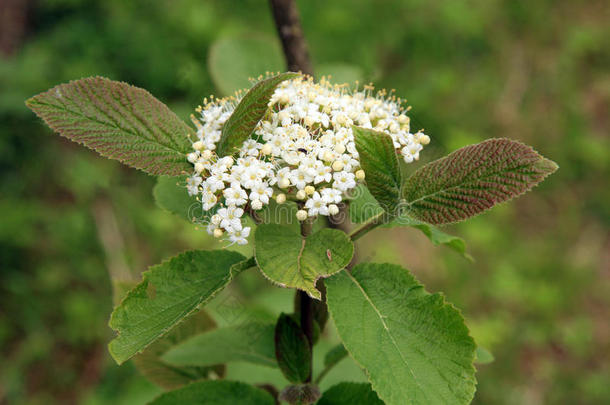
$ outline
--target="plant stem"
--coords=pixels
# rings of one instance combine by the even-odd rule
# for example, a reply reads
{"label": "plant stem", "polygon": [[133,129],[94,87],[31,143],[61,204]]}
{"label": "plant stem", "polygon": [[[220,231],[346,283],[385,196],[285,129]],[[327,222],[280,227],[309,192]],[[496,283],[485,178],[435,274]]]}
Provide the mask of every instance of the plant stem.
{"label": "plant stem", "polygon": [[313,68],[309,56],[307,44],[304,37],[300,21],[299,13],[294,0],[270,0],[272,10],[277,30],[282,43],[284,53],[289,71],[298,71],[313,76]]}
{"label": "plant stem", "polygon": [[370,219],[365,223],[348,234],[352,241],[355,241],[370,231],[374,229],[378,226],[383,224],[385,222],[378,220],[386,213],[380,213]]}

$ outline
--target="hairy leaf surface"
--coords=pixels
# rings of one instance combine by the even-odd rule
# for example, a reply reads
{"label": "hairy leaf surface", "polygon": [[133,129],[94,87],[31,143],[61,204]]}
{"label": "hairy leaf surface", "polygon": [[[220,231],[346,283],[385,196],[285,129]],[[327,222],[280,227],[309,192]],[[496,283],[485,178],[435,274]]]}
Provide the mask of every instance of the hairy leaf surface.
{"label": "hairy leaf surface", "polygon": [[275,345],[275,355],[280,369],[286,378],[293,383],[303,383],[311,376],[311,362],[312,354],[310,344],[307,338],[296,321],[292,319],[289,315],[281,314],[275,327],[275,333],[274,337]]}
{"label": "hairy leaf surface", "polygon": [[188,251],[152,267],[143,274],[143,281],[130,291],[126,297],[112,313],[109,326],[119,334],[109,345],[109,351],[119,365],[145,348],[168,331],[227,285],[236,274],[254,265],[254,261],[250,259],[246,260],[241,254],[231,251],[220,250],[216,251]]}
{"label": "hairy leaf surface", "polygon": [[193,135],[193,130],[182,121],[165,105],[145,90],[128,84],[99,77],[91,77],[59,85],[26,101],[26,105],[59,134],[96,151],[105,157],[118,160],[127,165],[137,168],[154,175],[177,175],[186,170],[190,170],[191,166],[186,159],[186,154],[192,150],[189,135]]}
{"label": "hairy leaf surface", "polygon": [[247,92],[224,125],[222,131],[221,138],[217,145],[217,152],[219,156],[233,155],[240,148],[243,143],[252,133],[267,110],[269,101],[275,90],[280,83],[286,80],[298,77],[299,73],[286,72],[261,81],[256,84]]}
{"label": "hairy leaf surface", "polygon": [[317,405],[384,405],[384,402],[380,400],[376,393],[372,390],[370,384],[363,383],[342,382],[330,388],[325,392],[317,403]]}
{"label": "hairy leaf surface", "polygon": [[352,128],[357,151],[359,155],[360,164],[366,175],[366,185],[372,195],[379,203],[384,210],[391,216],[397,215],[396,210],[400,203],[402,178],[396,151],[391,136],[385,133],[354,126]]}
{"label": "hairy leaf surface", "polygon": [[216,380],[212,381],[202,381],[191,384],[177,390],[162,394],[149,404],[154,405],[234,405],[238,404],[243,405],[275,405],[275,401],[270,394],[262,389],[241,382],[222,380]]}
{"label": "hairy leaf surface", "polygon": [[406,201],[408,216],[433,224],[441,224],[457,222],[479,214],[499,203],[509,200],[526,192],[539,183],[558,168],[556,164],[540,155],[530,147],[519,142],[507,139],[491,139],[480,143],[464,147],[443,158],[430,163],[418,170],[406,180],[403,186],[403,196]]}
{"label": "hairy leaf surface", "polygon": [[273,282],[284,287],[297,288],[306,292],[313,298],[320,299],[322,294],[315,287],[316,281],[320,278],[326,277],[343,269],[350,261],[353,255],[353,244],[344,232],[334,229],[323,229],[305,238],[290,227],[274,224],[264,224],[258,226],[255,232],[255,256],[259,267],[264,275]]}
{"label": "hairy leaf surface", "polygon": [[476,390],[473,365],[475,345],[460,313],[439,294],[428,294],[408,271],[397,265],[364,263],[356,266],[351,273],[344,271],[326,280],[329,310],[345,347],[353,358],[365,369],[373,388],[384,402],[389,405],[441,404],[469,404]]}
{"label": "hairy leaf surface", "polygon": [[277,363],[275,359],[274,342],[274,334],[275,326],[271,323],[250,322],[241,324],[230,326],[195,335],[170,349],[163,357],[164,361],[177,366],[208,366],[216,364],[241,361],[272,367],[276,367]]}

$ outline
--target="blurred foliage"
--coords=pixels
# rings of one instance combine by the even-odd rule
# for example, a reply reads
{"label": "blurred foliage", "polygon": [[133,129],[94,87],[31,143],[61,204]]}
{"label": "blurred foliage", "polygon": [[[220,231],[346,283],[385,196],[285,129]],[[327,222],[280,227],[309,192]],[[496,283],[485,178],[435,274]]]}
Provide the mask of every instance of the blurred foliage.
{"label": "blurred foliage", "polygon": [[[309,0],[298,2],[312,56],[321,73],[336,70],[345,77],[362,77],[410,99],[413,127],[424,126],[433,140],[421,159],[426,162],[461,146],[491,137],[510,137],[527,143],[560,164],[560,170],[532,193],[449,231],[465,238],[476,263],[470,263],[442,247],[434,247],[416,231],[408,229],[379,230],[358,242],[362,258],[407,265],[431,291],[441,291],[464,312],[476,340],[493,354],[495,362],[479,366],[477,404],[597,404],[610,402],[610,235],[610,136],[610,24],[610,10],[605,1],[536,0],[338,1]],[[24,106],[25,99],[58,83],[99,74],[146,88],[186,118],[203,97],[224,90],[213,87],[207,55],[230,38],[273,38],[275,31],[267,5],[258,0],[181,0],[152,2],[141,0],[40,0],[30,3],[25,38],[14,54],[0,58],[0,382],[0,404],[88,403],[141,404],[159,392],[128,363],[120,368],[112,363],[105,347],[112,334],[106,323],[112,307],[112,290],[107,271],[122,280],[137,279],[140,270],[184,249],[213,246],[205,233],[155,207],[151,192],[155,179],[98,156],[54,135]],[[291,291],[274,288],[253,271],[239,277],[239,282],[215,299],[212,314],[219,324],[230,324],[250,315],[265,319],[291,308]],[[280,379],[278,370],[231,364],[227,376],[256,382]],[[322,389],[342,379],[363,380],[363,376],[349,358],[329,374]],[[316,366],[337,341],[332,328],[316,349]],[[274,63],[259,68],[276,70]]]}

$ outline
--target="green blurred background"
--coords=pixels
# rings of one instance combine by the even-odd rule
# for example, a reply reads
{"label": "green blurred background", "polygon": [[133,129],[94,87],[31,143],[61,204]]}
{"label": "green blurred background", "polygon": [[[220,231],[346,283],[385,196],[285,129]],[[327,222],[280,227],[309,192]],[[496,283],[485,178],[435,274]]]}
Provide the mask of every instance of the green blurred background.
{"label": "green blurred background", "polygon": [[[541,0],[405,0],[401,1],[305,0],[298,2],[316,71],[345,79],[359,78],[396,91],[413,105],[412,125],[425,128],[433,143],[422,153],[424,163],[459,147],[491,137],[508,137],[526,142],[560,165],[560,170],[530,194],[447,231],[466,238],[474,264],[444,247],[434,247],[413,229],[380,230],[358,242],[363,257],[404,264],[432,291],[441,291],[463,311],[475,340],[496,355],[495,363],[479,366],[476,404],[610,404],[610,183],[610,6],[607,1]],[[160,392],[129,364],[119,367],[111,361],[105,346],[113,335],[106,324],[112,307],[112,288],[108,274],[122,278],[134,277],[146,267],[185,249],[214,247],[207,234],[155,207],[151,192],[155,179],[111,161],[53,134],[24,105],[25,99],[58,83],[98,74],[148,89],[186,119],[205,95],[227,93],[237,84],[248,85],[241,73],[283,69],[267,1],[191,0],[3,0],[0,7],[0,404],[142,404]],[[219,322],[232,323],[246,312],[269,316],[290,308],[292,292],[272,287],[253,271],[212,303],[212,312]],[[238,365],[229,367],[229,377],[255,381],[279,378],[273,371]],[[327,385],[344,378],[362,380],[361,372],[348,360],[328,375]],[[321,345],[328,348],[334,339],[332,329]]]}

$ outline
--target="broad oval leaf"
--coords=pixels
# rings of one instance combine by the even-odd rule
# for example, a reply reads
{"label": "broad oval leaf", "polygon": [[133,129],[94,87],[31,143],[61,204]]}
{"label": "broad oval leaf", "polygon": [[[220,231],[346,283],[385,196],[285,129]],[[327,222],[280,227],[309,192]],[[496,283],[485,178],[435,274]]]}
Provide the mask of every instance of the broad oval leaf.
{"label": "broad oval leaf", "polygon": [[216,325],[214,321],[205,310],[200,310],[179,324],[163,337],[157,340],[149,346],[141,353],[133,357],[133,361],[138,370],[147,378],[154,383],[166,389],[174,389],[197,380],[206,379],[213,376],[217,378],[224,375],[225,369],[221,361],[201,367],[197,366],[172,366],[162,359],[164,353],[194,335],[213,329]]}
{"label": "broad oval leaf", "polygon": [[99,77],[92,77],[74,81],[56,86],[27,100],[26,105],[36,113],[50,127],[61,135],[96,151],[105,157],[118,160],[123,163],[154,175],[177,175],[186,170],[190,170],[191,166],[186,159],[186,155],[192,149],[189,137],[195,133],[165,105],[145,90],[128,84]]}
{"label": "broad oval leaf", "polygon": [[176,345],[165,353],[163,360],[175,366],[208,366],[216,364],[241,361],[272,367],[277,367],[274,348],[274,334],[275,326],[271,323],[251,322],[230,326],[209,331],[192,337]]}
{"label": "broad oval leaf", "polygon": [[249,78],[257,76],[265,72],[276,72],[284,69],[285,64],[280,43],[275,37],[257,33],[244,36],[221,37],[213,43],[209,51],[208,64],[211,78],[220,92],[225,95],[230,95],[237,90],[250,87]]}
{"label": "broad oval leaf", "polygon": [[143,274],[143,281],[130,291],[120,304],[112,313],[109,326],[119,334],[109,345],[109,351],[117,363],[121,364],[159,338],[227,285],[236,274],[254,265],[254,261],[250,259],[246,260],[240,253],[224,250],[220,251],[188,251],[152,267]]}
{"label": "broad oval leaf", "polygon": [[388,134],[365,128],[354,126],[352,127],[356,148],[359,155],[360,164],[366,175],[366,185],[372,195],[379,203],[384,210],[391,216],[397,215],[396,209],[400,205],[402,177],[396,151],[392,138]]}
{"label": "broad oval leaf", "polygon": [[469,404],[475,392],[475,370],[472,364],[476,346],[467,329],[460,313],[439,294],[428,294],[409,272],[398,265],[362,263],[356,266],[351,272],[342,272],[326,280],[328,306],[340,337],[351,356],[365,369],[373,388],[384,402],[389,405],[441,404]]}
{"label": "broad oval leaf", "polygon": [[290,382],[298,384],[306,382],[311,376],[311,368],[312,354],[310,345],[308,339],[305,335],[296,321],[292,319],[289,315],[281,314],[275,327],[274,342],[275,340],[275,353],[278,365],[284,375]]}
{"label": "broad oval leaf", "polygon": [[241,382],[222,380],[216,380],[212,381],[204,381],[193,383],[177,390],[162,394],[150,403],[150,405],[233,405],[237,404],[250,405],[275,405],[275,401],[271,395],[262,389]]}
{"label": "broad oval leaf", "polygon": [[530,147],[519,142],[507,139],[491,139],[480,143],[464,147],[443,158],[430,163],[418,170],[406,180],[403,186],[403,196],[406,201],[407,212],[410,216],[425,222],[436,224],[457,222],[479,214],[499,203],[509,200],[526,192],[539,183],[558,168],[556,164],[540,155]]}
{"label": "broad oval leaf", "polygon": [[264,224],[258,226],[255,232],[255,255],[257,263],[262,273],[274,283],[283,287],[295,288],[305,291],[312,297],[319,300],[322,294],[315,287],[316,281],[320,278],[327,277],[339,271],[348,265],[353,255],[353,244],[344,232],[334,229],[323,229],[305,238],[290,227],[273,224]]}
{"label": "broad oval leaf", "polygon": [[299,76],[299,73],[286,72],[261,81],[256,84],[247,92],[224,125],[222,131],[221,137],[217,145],[217,154],[220,156],[232,155],[241,147],[243,143],[252,133],[268,109],[268,104],[270,99],[278,85],[282,82]]}
{"label": "broad oval leaf", "polygon": [[364,383],[342,382],[330,388],[325,392],[317,403],[317,405],[384,405],[384,402],[380,400],[376,393],[371,388],[370,384]]}

